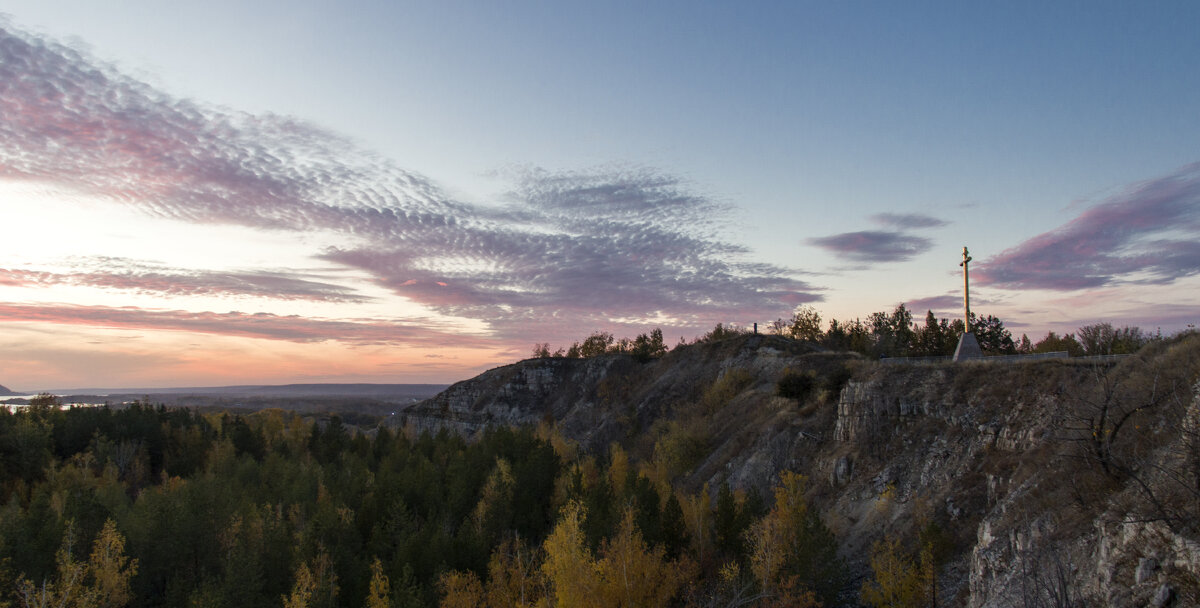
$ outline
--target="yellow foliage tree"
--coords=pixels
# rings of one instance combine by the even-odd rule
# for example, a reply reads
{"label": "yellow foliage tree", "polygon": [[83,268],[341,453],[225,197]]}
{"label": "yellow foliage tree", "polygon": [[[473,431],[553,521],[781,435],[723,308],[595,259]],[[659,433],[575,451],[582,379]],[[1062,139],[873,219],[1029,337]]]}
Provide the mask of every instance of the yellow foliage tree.
{"label": "yellow foliage tree", "polygon": [[586,546],[582,525],[585,509],[578,501],[571,501],[564,507],[559,521],[544,542],[545,559],[542,565],[542,570],[551,586],[554,606],[584,608],[599,605],[596,592],[599,586],[598,575],[593,557]]}
{"label": "yellow foliage tree", "polygon": [[25,608],[40,608],[78,606],[90,606],[84,582],[88,564],[74,560],[71,549],[74,539],[74,528],[73,521],[68,521],[62,545],[56,555],[56,578],[52,581],[45,580],[39,585],[22,576],[18,584],[18,597]]}
{"label": "yellow foliage tree", "polygon": [[706,482],[700,493],[693,496],[682,495],[679,501],[682,508],[689,535],[694,553],[699,560],[703,561],[708,552],[711,543],[708,531],[711,527],[713,516],[709,486]]}
{"label": "yellow foliage tree", "polygon": [[92,593],[96,600],[95,605],[101,608],[115,608],[127,605],[132,599],[130,580],[138,571],[138,561],[130,559],[125,553],[125,539],[116,528],[116,523],[108,518],[94,542],[88,565],[88,570],[92,580]]}
{"label": "yellow foliage tree", "polygon": [[311,604],[312,598],[316,585],[313,575],[306,564],[301,564],[297,570],[294,584],[291,592],[288,596],[283,596],[283,602],[284,608],[307,608]]}
{"label": "yellow foliage tree", "polygon": [[781,519],[770,514],[752,525],[748,532],[748,545],[751,569],[754,575],[764,590],[769,592],[776,586],[783,563],[786,548]]}
{"label": "yellow foliage tree", "polygon": [[494,608],[531,608],[537,606],[545,606],[547,601],[546,594],[547,581],[539,565],[538,557],[517,538],[506,540],[493,553],[489,561],[486,594],[487,606]]}
{"label": "yellow foliage tree", "polygon": [[694,567],[688,561],[667,561],[664,547],[648,547],[634,525],[634,513],[632,509],[626,509],[616,534],[604,544],[601,550],[602,557],[595,566],[599,576],[599,598],[603,606],[612,607],[643,608],[667,606],[671,599],[694,574]]}
{"label": "yellow foliage tree", "polygon": [[389,579],[384,573],[381,561],[375,557],[371,567],[372,577],[369,584],[368,595],[366,601],[367,608],[390,608],[391,604],[390,598],[391,592]]}
{"label": "yellow foliage tree", "polygon": [[599,560],[594,558],[586,546],[582,526],[585,510],[578,502],[571,502],[564,508],[562,517],[545,542],[545,559],[542,568],[550,587],[554,606],[575,608],[598,607],[645,607],[666,606],[686,581],[695,575],[695,567],[690,561],[668,561],[662,547],[648,547],[635,525],[633,509],[627,509],[615,535],[603,544]]}
{"label": "yellow foliage tree", "polygon": [[93,542],[91,555],[86,563],[74,560],[71,548],[74,543],[74,521],[68,521],[62,545],[56,556],[57,577],[52,581],[43,581],[40,586],[23,577],[18,582],[18,598],[26,608],[62,607],[85,608],[118,608],[131,602],[130,579],[137,573],[137,560],[130,560],[125,554],[124,548],[125,540],[117,529],[114,520],[108,519]]}
{"label": "yellow foliage tree", "polygon": [[874,576],[863,584],[861,594],[863,601],[876,608],[916,608],[928,604],[928,582],[932,568],[927,559],[918,563],[906,554],[897,539],[888,538],[877,542],[872,547],[869,563]]}
{"label": "yellow foliage tree", "polygon": [[804,587],[797,576],[790,576],[783,579],[775,590],[754,604],[755,608],[820,608],[822,604],[811,590]]}
{"label": "yellow foliage tree", "polygon": [[624,498],[626,485],[630,470],[628,454],[614,441],[610,446],[610,459],[608,471],[608,481],[614,497],[619,500]]}
{"label": "yellow foliage tree", "polygon": [[451,571],[443,574],[439,579],[439,587],[442,593],[441,608],[478,608],[485,605],[484,601],[485,597],[483,587],[477,576],[471,572]]}
{"label": "yellow foliage tree", "polygon": [[311,563],[302,563],[298,568],[291,594],[283,597],[284,603],[284,608],[304,608],[326,606],[336,606],[339,589],[336,572],[334,572],[332,561],[328,554],[321,550]]}
{"label": "yellow foliage tree", "polygon": [[495,519],[502,516],[501,511],[511,503],[515,488],[515,480],[511,471],[511,466],[507,460],[502,458],[497,458],[495,466],[485,482],[480,494],[480,498],[471,516],[477,532],[483,533],[496,524]]}
{"label": "yellow foliage tree", "polygon": [[543,421],[537,426],[536,433],[538,438],[550,444],[563,463],[575,462],[578,452],[578,443],[565,437],[556,426]]}
{"label": "yellow foliage tree", "polygon": [[775,502],[770,512],[762,519],[751,526],[747,536],[751,569],[763,590],[781,597],[788,595],[800,597],[805,586],[816,592],[822,601],[829,602],[834,601],[844,579],[841,564],[836,555],[837,545],[832,533],[824,525],[817,512],[811,509],[804,495],[806,477],[786,470],[774,492]]}

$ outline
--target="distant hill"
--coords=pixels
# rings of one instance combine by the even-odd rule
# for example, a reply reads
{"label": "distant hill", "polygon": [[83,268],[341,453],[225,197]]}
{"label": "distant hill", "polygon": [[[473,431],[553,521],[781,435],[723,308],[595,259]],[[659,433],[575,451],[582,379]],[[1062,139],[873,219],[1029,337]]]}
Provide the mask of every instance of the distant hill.
{"label": "distant hill", "polygon": [[347,414],[390,415],[413,404],[432,397],[448,386],[438,384],[292,384],[288,385],[250,385],[215,387],[148,388],[92,388],[58,389],[45,391],[60,396],[65,403],[82,404],[119,404],[140,401],[179,407],[208,407],[253,410],[276,408],[301,412],[323,412]]}
{"label": "distant hill", "polygon": [[12,391],[6,387],[0,384],[0,396],[13,396],[19,394]]}
{"label": "distant hill", "polygon": [[387,401],[406,401],[413,398],[422,399],[432,396],[445,389],[448,385],[424,384],[367,384],[299,384],[277,385],[249,385],[218,387],[201,387],[158,389],[121,389],[123,394],[144,392],[151,395],[206,395],[230,397],[267,397],[286,398],[290,397],[371,398]]}
{"label": "distant hill", "polygon": [[84,388],[50,391],[56,394],[75,395],[126,396],[164,396],[171,395],[206,396],[232,398],[267,397],[276,398],[368,398],[384,401],[408,401],[412,399],[426,399],[445,389],[448,385],[430,384],[289,384],[285,385],[245,385],[214,387],[141,388]]}

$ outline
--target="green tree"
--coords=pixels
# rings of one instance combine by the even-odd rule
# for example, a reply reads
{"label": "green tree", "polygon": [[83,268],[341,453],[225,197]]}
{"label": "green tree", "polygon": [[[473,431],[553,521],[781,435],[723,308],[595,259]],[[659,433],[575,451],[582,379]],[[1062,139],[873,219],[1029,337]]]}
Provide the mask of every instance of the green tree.
{"label": "green tree", "polygon": [[595,332],[584,340],[580,346],[579,351],[579,356],[585,358],[596,357],[608,353],[614,342],[614,338],[612,334],[607,332]]}
{"label": "green tree", "polygon": [[746,332],[733,326],[726,326],[721,323],[717,323],[714,328],[696,340],[700,343],[708,343],[717,342],[746,334]]}
{"label": "green tree", "polygon": [[913,348],[913,355],[931,357],[952,355],[957,346],[957,342],[961,331],[956,332],[948,319],[938,319],[931,310],[927,310],[924,327],[916,332]]}
{"label": "green tree", "polygon": [[1001,355],[1010,355],[1016,353],[1016,348],[1010,332],[1004,326],[1001,320],[990,315],[986,317],[977,317],[972,313],[972,332],[976,337],[983,353]]}
{"label": "green tree", "polygon": [[1019,354],[1025,355],[1033,353],[1033,346],[1027,334],[1022,334],[1021,338],[1016,343],[1016,352]]}
{"label": "green tree", "polygon": [[1085,354],[1093,355],[1131,354],[1136,352],[1150,341],[1150,337],[1135,326],[1126,326],[1118,329],[1109,323],[1105,322],[1080,327],[1077,331],[1078,340]]}
{"label": "green tree", "polygon": [[648,334],[639,334],[633,342],[630,354],[640,360],[644,361],[660,357],[666,354],[667,350],[661,329],[656,328]]}
{"label": "green tree", "polygon": [[718,489],[716,511],[714,515],[713,525],[714,544],[719,551],[729,558],[739,559],[744,551],[742,539],[743,529],[737,502],[733,493],[727,482],[723,482]]}
{"label": "green tree", "polygon": [[1075,338],[1073,334],[1068,333],[1060,337],[1055,332],[1049,331],[1046,336],[1034,345],[1032,351],[1036,353],[1067,352],[1070,357],[1081,356],[1085,353],[1083,348]]}
{"label": "green tree", "polygon": [[916,334],[913,328],[912,316],[904,304],[900,304],[891,313],[881,312],[872,313],[868,318],[867,323],[873,340],[874,354],[882,356],[907,356],[912,348]]}
{"label": "green tree", "polygon": [[811,306],[805,305],[800,307],[794,312],[788,327],[788,335],[794,339],[815,342],[819,342],[823,335],[821,328],[822,316]]}

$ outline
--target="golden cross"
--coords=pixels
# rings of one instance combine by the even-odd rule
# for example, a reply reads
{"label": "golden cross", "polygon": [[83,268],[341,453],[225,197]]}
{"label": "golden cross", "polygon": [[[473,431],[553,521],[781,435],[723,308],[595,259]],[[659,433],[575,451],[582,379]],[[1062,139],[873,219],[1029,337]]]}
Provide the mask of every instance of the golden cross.
{"label": "golden cross", "polygon": [[971,327],[969,301],[969,290],[968,263],[973,260],[969,255],[968,248],[964,245],[962,254],[963,260],[959,265],[963,267],[964,293],[964,312],[965,332],[970,333]]}

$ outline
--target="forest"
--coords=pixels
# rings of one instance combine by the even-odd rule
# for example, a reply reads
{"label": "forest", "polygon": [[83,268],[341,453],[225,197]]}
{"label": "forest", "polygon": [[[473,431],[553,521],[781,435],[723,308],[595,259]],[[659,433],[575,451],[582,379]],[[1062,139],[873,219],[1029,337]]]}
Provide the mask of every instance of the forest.
{"label": "forest", "polygon": [[690,496],[676,490],[651,467],[636,467],[618,445],[599,458],[584,454],[551,428],[492,428],[471,442],[449,433],[415,435],[380,427],[369,433],[351,431],[336,417],[313,421],[275,409],[238,417],[154,406],[58,408],[47,398],[14,412],[0,409],[0,434],[5,502],[0,520],[0,600],[11,606],[534,606],[703,606],[742,602],[763,606],[803,606],[832,601],[844,583],[834,538],[804,501],[804,476],[788,472],[771,498],[718,488],[714,505],[707,490]]}

